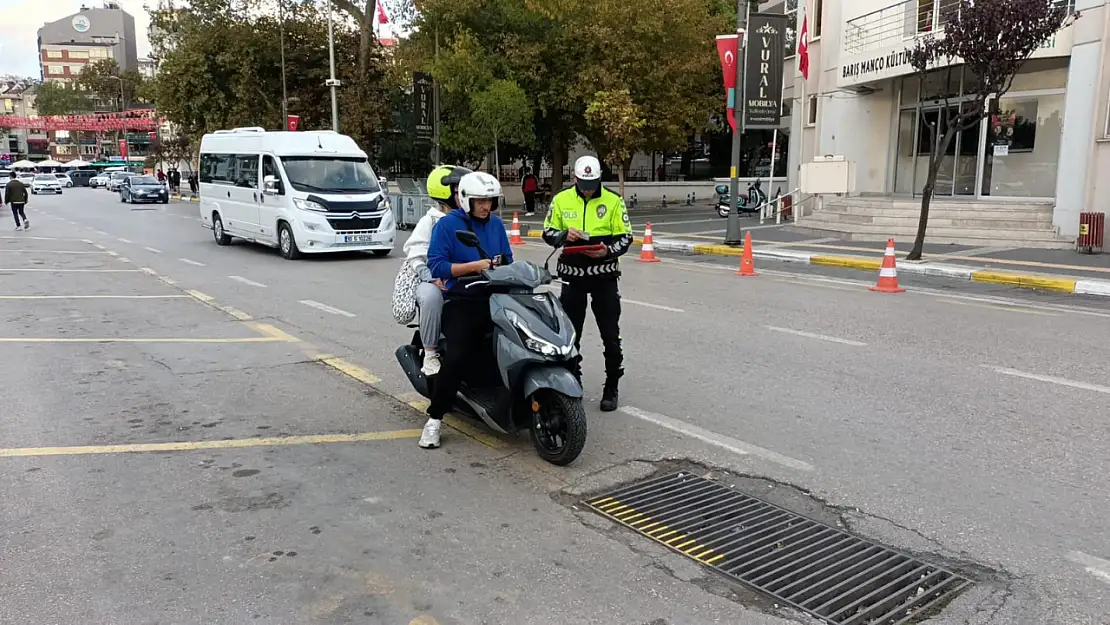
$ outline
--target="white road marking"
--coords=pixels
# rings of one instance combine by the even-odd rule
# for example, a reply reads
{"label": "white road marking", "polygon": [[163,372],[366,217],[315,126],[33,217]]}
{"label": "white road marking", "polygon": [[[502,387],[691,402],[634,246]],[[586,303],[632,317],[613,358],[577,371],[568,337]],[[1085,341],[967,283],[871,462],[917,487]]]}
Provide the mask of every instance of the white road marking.
{"label": "white road marking", "polygon": [[70,254],[74,255],[87,254],[104,254],[109,252],[103,251],[85,251],[63,250],[52,250],[30,249],[14,249],[10,248],[8,249],[0,249],[0,252],[5,253],[36,253],[59,254]]}
{"label": "white road marking", "polygon": [[140,270],[134,269],[59,269],[37,268],[2,268],[0,273],[9,272],[40,272],[44,273],[55,272],[70,273],[70,272],[93,273],[104,273],[137,272]]}
{"label": "white road marking", "polygon": [[752,455],[801,471],[812,471],[816,468],[810,464],[746,442],[707,430],[677,419],[629,406],[623,406],[619,410],[630,416],[640,419],[718,447],[739,455]]}
{"label": "white road marking", "polygon": [[181,262],[195,266],[203,267],[207,265],[203,263],[186,258],[178,258]]}
{"label": "white road marking", "polygon": [[144,246],[143,250],[144,249],[150,252],[158,254],[161,254],[162,252],[161,250],[151,247]]}
{"label": "white road marking", "polygon": [[632,304],[665,311],[677,313],[685,313],[684,309],[675,308],[667,306],[645,302],[625,298],[621,298],[622,303]]}
{"label": "white road marking", "polygon": [[333,314],[349,317],[355,317],[356,315],[338,308],[312,300],[301,300],[300,303]]}
{"label": "white road marking", "polygon": [[93,231],[97,234],[104,236],[110,236],[109,234],[103,231],[99,230],[98,230]]}
{"label": "white road marking", "polygon": [[1047,376],[1018,370],[988,365],[981,365],[982,367],[990,369],[1000,374],[1043,382],[1106,394],[1110,394],[1110,387],[1103,386],[1051,376]]}
{"label": "white road marking", "polygon": [[127,244],[129,244],[134,243],[130,240],[125,238],[117,238],[117,240],[121,242]]}
{"label": "white road marking", "polygon": [[173,294],[169,295],[0,295],[0,300],[37,300],[41,299],[48,300],[81,299],[167,299],[188,298],[188,295]]}
{"label": "white road marking", "polygon": [[1086,571],[1107,584],[1110,584],[1110,561],[1100,558],[1078,551],[1073,551],[1067,554],[1067,558],[1072,561],[1085,567]]}
{"label": "white road marking", "polygon": [[803,337],[815,339],[852,346],[858,346],[860,347],[868,345],[866,343],[847,339],[797,330],[787,328],[765,325],[765,328],[773,331],[796,335]]}
{"label": "white road marking", "polygon": [[227,278],[237,281],[247,285],[266,289],[267,285],[236,275],[232,275]]}

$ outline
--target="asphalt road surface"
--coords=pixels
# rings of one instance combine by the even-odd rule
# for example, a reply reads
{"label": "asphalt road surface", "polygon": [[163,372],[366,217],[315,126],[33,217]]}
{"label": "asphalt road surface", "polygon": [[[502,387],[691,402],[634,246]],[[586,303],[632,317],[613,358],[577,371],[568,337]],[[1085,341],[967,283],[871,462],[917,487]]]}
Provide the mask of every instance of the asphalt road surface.
{"label": "asphalt road surface", "polygon": [[[623,331],[628,373],[621,387],[622,411],[604,415],[596,410],[602,379],[599,339],[589,319],[584,344],[591,435],[579,463],[561,470],[536,460],[527,441],[497,437],[461,422],[445,432],[443,449],[427,452],[415,446],[422,418],[391,353],[412,331],[393,323],[388,302],[400,257],[341,256],[286,262],[272,250],[244,243],[219,248],[198,221],[195,203],[136,208],[101,190],[74,189],[59,197],[34,197],[27,210],[34,228],[0,236],[0,372],[4,380],[0,432],[0,624],[136,623],[667,624],[805,622],[801,617],[731,586],[712,573],[574,505],[577,495],[649,474],[662,462],[690,462],[761,480],[762,488],[825,506],[858,533],[971,572],[979,582],[930,623],[1107,625],[1110,621],[1110,410],[1110,311],[1103,302],[915,278],[904,295],[874,295],[860,274],[761,264],[759,278],[739,279],[727,260],[668,257],[655,265],[625,261]],[[530,241],[520,257],[543,260],[543,247]]]}

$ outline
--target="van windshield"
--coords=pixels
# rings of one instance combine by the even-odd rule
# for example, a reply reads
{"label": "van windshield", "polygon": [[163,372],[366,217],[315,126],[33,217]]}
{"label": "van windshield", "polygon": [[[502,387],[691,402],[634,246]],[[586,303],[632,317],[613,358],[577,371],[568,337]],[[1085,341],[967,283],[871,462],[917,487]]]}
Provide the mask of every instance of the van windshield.
{"label": "van windshield", "polygon": [[375,193],[381,190],[378,180],[366,159],[357,158],[312,157],[287,156],[281,158],[288,179],[293,188],[302,192],[346,193]]}

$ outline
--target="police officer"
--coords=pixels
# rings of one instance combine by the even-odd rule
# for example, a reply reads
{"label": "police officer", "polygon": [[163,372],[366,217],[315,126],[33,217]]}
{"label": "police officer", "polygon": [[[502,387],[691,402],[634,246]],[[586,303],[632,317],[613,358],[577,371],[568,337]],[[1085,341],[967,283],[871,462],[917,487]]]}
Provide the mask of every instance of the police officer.
{"label": "police officer", "polygon": [[[606,377],[601,404],[602,411],[614,411],[618,406],[618,382],[624,372],[619,326],[621,303],[618,285],[620,270],[618,258],[630,249],[633,239],[630,223],[622,197],[601,185],[601,165],[595,156],[583,156],[576,161],[574,169],[574,186],[555,195],[546,218],[543,238],[551,245],[555,245],[565,232],[566,244],[557,264],[557,273],[564,283],[560,299],[576,330],[576,347],[580,348],[588,297],[592,298],[592,309],[603,342]],[[600,244],[602,248],[574,252],[574,246],[596,246]],[[581,377],[580,364],[577,373]]]}

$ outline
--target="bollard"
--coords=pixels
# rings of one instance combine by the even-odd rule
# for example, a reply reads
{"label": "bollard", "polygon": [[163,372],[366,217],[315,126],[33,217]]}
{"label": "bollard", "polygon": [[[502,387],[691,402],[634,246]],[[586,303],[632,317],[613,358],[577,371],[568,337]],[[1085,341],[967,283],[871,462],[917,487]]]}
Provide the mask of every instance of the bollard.
{"label": "bollard", "polygon": [[696,192],[693,192],[691,195],[692,199],[692,203],[696,204],[697,202],[696,196]]}
{"label": "bollard", "polygon": [[631,207],[634,208],[637,206],[638,202],[638,194],[634,193],[632,197]]}
{"label": "bollard", "polygon": [[691,195],[687,193],[685,205],[687,206],[691,206]]}
{"label": "bollard", "polygon": [[666,194],[663,194],[662,202],[662,206],[665,207],[668,205],[667,200]]}

